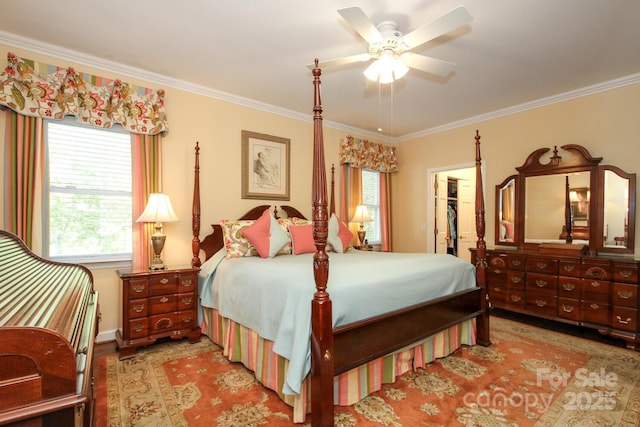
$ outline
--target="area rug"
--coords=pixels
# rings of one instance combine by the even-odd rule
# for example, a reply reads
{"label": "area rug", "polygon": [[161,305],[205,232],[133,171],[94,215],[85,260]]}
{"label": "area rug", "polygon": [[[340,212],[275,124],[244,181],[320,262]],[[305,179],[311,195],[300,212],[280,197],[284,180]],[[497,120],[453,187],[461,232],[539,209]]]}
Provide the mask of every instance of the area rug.
{"label": "area rug", "polygon": [[[435,361],[426,368],[404,374],[392,384],[349,407],[335,407],[335,426],[622,426],[635,427],[640,424],[640,353],[550,331],[500,318],[491,317],[491,347],[463,347],[448,357]],[[116,354],[104,356],[99,359],[97,427],[144,426],[292,426],[292,411],[271,391],[261,386],[244,366],[226,361],[217,346],[203,336],[201,343],[191,344],[185,341],[161,343],[138,351],[133,359],[119,361]]]}

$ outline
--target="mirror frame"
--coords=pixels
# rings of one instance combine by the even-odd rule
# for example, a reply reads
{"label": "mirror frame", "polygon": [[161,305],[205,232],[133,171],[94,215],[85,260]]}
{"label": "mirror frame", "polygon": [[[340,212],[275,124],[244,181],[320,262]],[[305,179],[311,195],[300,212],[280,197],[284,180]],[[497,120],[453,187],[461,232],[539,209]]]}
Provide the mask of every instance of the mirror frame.
{"label": "mirror frame", "polygon": [[[564,160],[556,145],[544,164],[542,159],[552,150],[548,148],[540,148],[530,153],[522,166],[514,168],[520,173],[507,177],[501,184],[496,185],[495,240],[495,246],[516,246],[522,250],[538,250],[539,243],[525,242],[526,177],[563,174],[569,174],[579,172],[589,172],[590,191],[589,218],[589,253],[634,253],[635,243],[635,211],[636,173],[628,173],[615,166],[609,165],[600,165],[603,157],[593,157],[585,147],[575,144],[567,144],[559,148],[571,154]],[[628,180],[629,185],[627,239],[626,246],[622,247],[605,246],[604,237],[604,182],[605,171],[611,171],[621,177]],[[511,179],[515,179],[515,201],[514,242],[500,241],[500,191],[507,186]],[[568,192],[567,188],[566,208],[568,213],[569,206]],[[569,223],[570,214],[566,213],[566,227]]]}
{"label": "mirror frame", "polygon": [[[505,179],[502,183],[496,185],[495,192],[495,244],[503,246],[517,246],[517,230],[519,229],[518,212],[518,201],[517,197],[518,191],[518,175],[511,175]],[[502,210],[501,199],[502,191],[509,185],[512,180],[514,184],[513,216],[513,241],[509,241],[501,240],[501,218],[500,214]]]}

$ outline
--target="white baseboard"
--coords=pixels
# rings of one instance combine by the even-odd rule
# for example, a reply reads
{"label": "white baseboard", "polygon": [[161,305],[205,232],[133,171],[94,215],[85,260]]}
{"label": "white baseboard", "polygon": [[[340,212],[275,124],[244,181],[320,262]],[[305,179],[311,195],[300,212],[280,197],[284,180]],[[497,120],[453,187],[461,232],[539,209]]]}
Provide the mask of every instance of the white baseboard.
{"label": "white baseboard", "polygon": [[116,337],[116,330],[113,330],[109,331],[99,332],[95,340],[96,343],[100,343],[104,342],[115,341]]}

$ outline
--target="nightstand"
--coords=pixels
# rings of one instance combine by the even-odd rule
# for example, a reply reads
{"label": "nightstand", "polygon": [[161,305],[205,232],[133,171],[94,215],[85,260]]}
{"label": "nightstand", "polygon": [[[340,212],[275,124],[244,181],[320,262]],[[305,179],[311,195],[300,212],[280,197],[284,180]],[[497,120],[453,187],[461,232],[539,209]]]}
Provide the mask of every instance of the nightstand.
{"label": "nightstand", "polygon": [[191,343],[200,341],[201,331],[197,323],[197,298],[198,268],[184,267],[186,268],[171,268],[159,271],[142,271],[118,270],[117,273],[121,279],[122,291],[122,309],[123,317],[122,331],[118,330],[115,335],[121,361],[134,356],[137,348],[153,344],[158,338],[167,337],[174,339],[188,338]]}

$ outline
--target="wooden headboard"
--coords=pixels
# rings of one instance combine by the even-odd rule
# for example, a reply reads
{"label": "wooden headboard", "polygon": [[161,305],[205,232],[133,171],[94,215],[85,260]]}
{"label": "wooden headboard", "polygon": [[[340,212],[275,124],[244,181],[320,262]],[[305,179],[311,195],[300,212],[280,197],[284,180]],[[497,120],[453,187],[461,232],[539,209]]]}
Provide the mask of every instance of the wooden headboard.
{"label": "wooden headboard", "polygon": [[[200,241],[200,223],[201,213],[200,209],[199,162],[199,153],[200,149],[198,141],[195,148],[194,188],[192,214],[192,231],[193,235],[192,244],[192,266],[198,267],[201,266],[202,261],[200,257],[200,251],[204,252],[204,260],[206,261],[218,251],[224,247],[222,228],[219,224],[211,224],[212,228],[212,232]],[[278,209],[286,214],[284,215],[289,218],[295,217],[303,219],[308,219],[297,209],[288,205],[273,206],[268,204],[263,204],[252,208],[236,220],[255,220],[259,218],[266,209],[273,209],[273,214],[276,219],[280,218],[281,214]],[[332,164],[331,173],[331,198],[329,215],[335,212],[335,169]]]}

